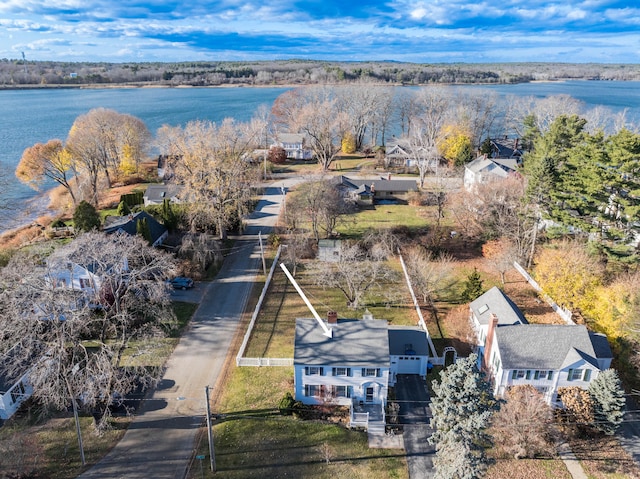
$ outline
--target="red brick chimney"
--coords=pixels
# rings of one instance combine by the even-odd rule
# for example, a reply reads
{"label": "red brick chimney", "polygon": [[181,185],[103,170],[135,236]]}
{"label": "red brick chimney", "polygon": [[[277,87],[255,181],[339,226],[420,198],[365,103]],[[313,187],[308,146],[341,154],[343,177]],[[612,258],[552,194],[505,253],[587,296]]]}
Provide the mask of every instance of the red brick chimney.
{"label": "red brick chimney", "polygon": [[490,357],[494,335],[495,329],[499,321],[497,316],[493,313],[491,313],[489,321],[487,335],[485,341],[485,345],[483,357],[483,369],[487,372],[491,372],[490,363]]}
{"label": "red brick chimney", "polygon": [[337,324],[338,316],[337,312],[335,311],[329,311],[327,314],[327,322],[330,324]]}

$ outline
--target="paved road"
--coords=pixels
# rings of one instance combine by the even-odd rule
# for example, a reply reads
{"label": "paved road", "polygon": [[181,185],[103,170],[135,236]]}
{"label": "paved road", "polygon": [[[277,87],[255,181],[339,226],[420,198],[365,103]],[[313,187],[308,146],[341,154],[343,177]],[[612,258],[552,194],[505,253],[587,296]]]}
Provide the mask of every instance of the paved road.
{"label": "paved road", "polygon": [[638,408],[638,404],[630,398],[627,398],[627,411],[625,414],[623,423],[616,434],[621,444],[638,465],[640,466],[640,412]]}
{"label": "paved road", "polygon": [[433,459],[436,447],[429,445],[427,438],[433,433],[429,425],[431,414],[429,406],[429,397],[424,380],[418,375],[398,375],[396,385],[396,396],[400,404],[399,422],[404,425],[403,430],[403,437],[409,472],[409,477],[413,479],[426,479],[434,477]]}
{"label": "paved road", "polygon": [[168,362],[163,379],[151,397],[144,401],[136,417],[120,442],[103,460],[79,477],[89,479],[100,478],[155,479],[180,479],[184,477],[192,453],[197,430],[203,424],[205,413],[204,386],[213,386],[221,372],[232,340],[236,332],[256,275],[261,267],[259,248],[255,235],[261,232],[265,237],[275,223],[283,196],[280,186],[293,184],[294,180],[276,182],[267,188],[255,211],[246,221],[245,233],[238,239],[215,280],[204,287],[201,303],[194,315],[190,328],[183,336]]}

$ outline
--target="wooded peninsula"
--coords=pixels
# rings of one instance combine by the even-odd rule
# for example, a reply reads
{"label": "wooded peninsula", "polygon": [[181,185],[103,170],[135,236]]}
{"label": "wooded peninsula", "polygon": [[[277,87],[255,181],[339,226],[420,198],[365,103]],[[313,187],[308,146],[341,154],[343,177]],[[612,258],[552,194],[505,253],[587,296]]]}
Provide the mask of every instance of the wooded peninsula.
{"label": "wooded peninsula", "polygon": [[0,60],[0,88],[41,87],[79,87],[88,85],[175,86],[255,86],[298,85],[362,81],[400,85],[451,84],[480,84],[517,83],[537,81],[586,80],[640,80],[640,65],[634,64],[507,63],[454,63],[424,64],[387,61],[365,62],[333,62],[313,60],[283,60],[247,62],[209,61],[170,63],[159,62],[149,63],[114,63],[31,61],[4,58]]}

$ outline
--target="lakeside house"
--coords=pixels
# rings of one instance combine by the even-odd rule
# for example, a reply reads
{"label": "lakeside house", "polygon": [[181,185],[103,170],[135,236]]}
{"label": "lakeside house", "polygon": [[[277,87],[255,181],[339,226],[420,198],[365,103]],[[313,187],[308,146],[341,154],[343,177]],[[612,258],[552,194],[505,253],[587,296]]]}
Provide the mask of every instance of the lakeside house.
{"label": "lakeside house", "polygon": [[295,133],[278,133],[270,145],[270,148],[279,147],[283,148],[286,152],[288,159],[303,160],[309,160],[313,159],[313,151],[305,145],[305,137],[303,134]]}
{"label": "lakeside house", "polygon": [[417,374],[426,379],[429,354],[426,333],[418,327],[402,326],[389,326],[387,320],[376,320],[368,313],[362,320],[352,319],[338,319],[336,312],[329,312],[326,325],[332,329],[332,338],[325,336],[316,319],[300,318],[296,320],[294,354],[294,377],[295,399],[309,405],[329,404],[347,406],[350,410],[350,427],[385,428],[385,409],[389,387],[394,386],[398,374]]}
{"label": "lakeside house", "polygon": [[149,242],[153,247],[161,245],[168,235],[168,229],[163,225],[157,221],[154,217],[143,211],[124,216],[106,217],[103,231],[107,234],[112,234],[117,232],[127,234],[133,236],[138,233],[138,223],[145,219],[149,228],[150,238]]}
{"label": "lakeside house", "polygon": [[8,371],[6,366],[13,363],[12,359],[17,349],[21,346],[15,345],[0,358],[0,420],[6,420],[12,417],[19,408],[23,402],[27,400],[33,393],[33,388],[28,380],[29,365],[25,365],[22,369]]}
{"label": "lakeside house", "polygon": [[479,185],[495,181],[503,180],[516,173],[519,163],[517,158],[490,158],[486,155],[482,155],[469,163],[465,165],[463,181],[464,186],[468,191],[472,190]]}
{"label": "lakeside house", "polygon": [[172,203],[181,203],[180,195],[184,188],[182,185],[170,184],[150,184],[146,189],[143,195],[144,206],[157,205],[162,205],[165,199],[169,200]]}
{"label": "lakeside house", "polygon": [[346,199],[362,205],[370,205],[386,201],[391,202],[406,202],[409,193],[418,190],[417,183],[415,179],[392,179],[390,175],[376,179],[369,179],[351,178],[343,175],[335,178],[339,188]]}
{"label": "lakeside house", "polygon": [[605,335],[590,332],[584,325],[565,325],[529,324],[520,310],[502,291],[495,287],[470,303],[470,320],[476,333],[478,364],[485,372],[492,384],[494,395],[501,398],[509,387],[519,385],[531,385],[541,393],[548,404],[558,407],[563,406],[558,398],[558,388],[576,386],[587,389],[600,372],[610,368],[613,356]]}

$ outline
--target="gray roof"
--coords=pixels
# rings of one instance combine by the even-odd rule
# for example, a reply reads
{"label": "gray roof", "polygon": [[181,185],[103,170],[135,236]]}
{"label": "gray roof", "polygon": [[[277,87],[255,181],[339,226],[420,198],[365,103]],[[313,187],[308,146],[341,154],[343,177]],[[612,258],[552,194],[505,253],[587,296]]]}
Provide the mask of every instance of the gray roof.
{"label": "gray roof", "polygon": [[154,244],[168,229],[145,211],[141,211],[127,216],[117,217],[110,222],[108,226],[105,226],[104,231],[107,234],[111,234],[120,231],[128,234],[134,236],[137,234],[137,223],[144,218],[146,218],[151,234],[151,243]]}
{"label": "gray roof", "polygon": [[341,176],[340,178],[341,184],[353,188],[358,188],[360,192],[370,192],[371,185],[373,185],[376,192],[400,192],[417,191],[417,184],[416,180],[410,179],[357,179]]}
{"label": "gray roof", "polygon": [[469,304],[473,313],[478,320],[480,325],[488,325],[492,313],[498,317],[498,326],[518,324],[526,324],[527,322],[523,314],[511,299],[502,292],[499,288],[495,286]]}
{"label": "gray roof", "polygon": [[144,195],[148,202],[158,203],[162,203],[164,199],[170,199],[180,194],[184,187],[180,185],[170,184],[151,184],[146,188]]}
{"label": "gray roof", "polygon": [[333,331],[333,338],[329,338],[323,334],[323,330],[316,319],[298,318],[296,321],[294,359],[294,364],[323,366],[389,367],[389,345],[387,320],[339,320],[337,324],[328,325]]}
{"label": "gray roof", "polygon": [[389,347],[389,351],[391,355],[397,356],[411,354],[419,356],[429,356],[429,348],[426,333],[420,327],[398,326],[390,326],[388,328]]}
{"label": "gray roof", "polygon": [[508,370],[519,369],[559,370],[581,359],[585,360],[597,367],[597,358],[610,358],[612,353],[604,351],[601,344],[594,348],[592,337],[586,327],[582,325],[562,325],[530,324],[496,328],[495,333],[502,361],[503,368]]}

